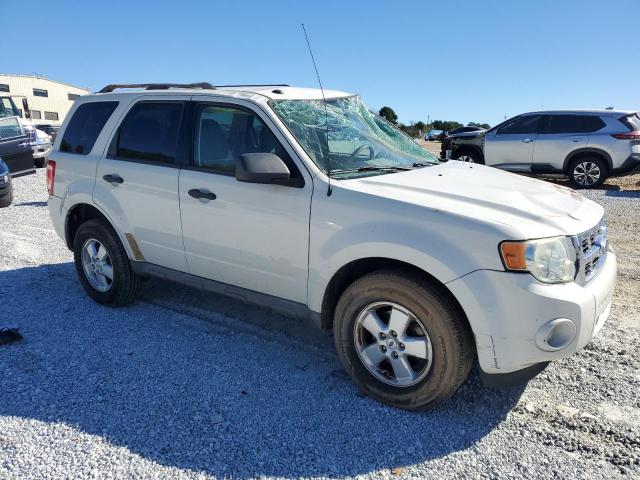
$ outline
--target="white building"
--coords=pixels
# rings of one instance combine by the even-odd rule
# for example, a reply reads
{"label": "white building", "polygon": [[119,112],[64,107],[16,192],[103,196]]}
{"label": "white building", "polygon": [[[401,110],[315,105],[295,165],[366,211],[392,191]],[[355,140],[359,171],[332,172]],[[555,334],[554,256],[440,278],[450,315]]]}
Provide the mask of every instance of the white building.
{"label": "white building", "polygon": [[76,99],[91,92],[87,89],[78,87],[36,75],[4,74],[0,73],[0,96],[7,95],[12,97],[17,107],[22,111],[22,98],[26,97],[30,108],[32,121],[36,124],[45,124],[60,125]]}

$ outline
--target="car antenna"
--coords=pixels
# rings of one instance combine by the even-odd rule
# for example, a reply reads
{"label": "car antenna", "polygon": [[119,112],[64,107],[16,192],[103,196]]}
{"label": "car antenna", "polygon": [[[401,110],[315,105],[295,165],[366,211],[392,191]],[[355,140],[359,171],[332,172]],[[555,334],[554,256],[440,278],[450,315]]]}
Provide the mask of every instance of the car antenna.
{"label": "car antenna", "polygon": [[327,104],[322,84],[315,60],[312,51],[309,39],[306,30],[304,23],[301,23],[302,27],[308,48],[312,61],[315,71],[322,95],[325,112],[325,122],[327,149],[327,171],[328,183],[327,196],[331,196],[332,192],[331,181],[330,155],[328,151],[328,136],[329,132],[328,123],[328,113]]}

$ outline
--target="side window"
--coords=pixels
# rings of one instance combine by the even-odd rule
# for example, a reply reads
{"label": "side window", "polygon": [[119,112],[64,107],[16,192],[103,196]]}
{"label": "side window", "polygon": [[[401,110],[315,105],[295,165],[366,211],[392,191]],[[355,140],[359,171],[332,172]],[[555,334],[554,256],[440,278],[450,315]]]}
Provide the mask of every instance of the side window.
{"label": "side window", "polygon": [[123,121],[118,131],[115,155],[118,159],[138,161],[145,161],[164,164],[176,164],[177,147],[183,107],[183,102],[140,102],[131,109]]}
{"label": "side window", "polygon": [[22,130],[17,118],[15,117],[9,117],[5,118],[0,118],[0,139],[6,139],[11,138],[18,137],[22,135]]}
{"label": "side window", "polygon": [[235,171],[235,165],[238,158],[245,153],[273,153],[277,155],[289,166],[293,177],[299,176],[299,173],[286,151],[271,131],[258,116],[246,110],[229,106],[201,105],[197,110],[195,127],[194,166],[200,168],[207,169],[218,173],[232,175]]}
{"label": "side window", "polygon": [[595,132],[605,126],[604,122],[598,116],[576,115],[565,114],[567,115],[552,115],[548,116],[548,121],[544,133],[549,134],[574,134]]}
{"label": "side window", "polygon": [[537,132],[538,124],[540,119],[540,115],[528,115],[526,116],[518,117],[498,129],[497,134],[531,134]]}
{"label": "side window", "polygon": [[117,106],[119,102],[91,102],[82,104],[78,107],[66,128],[60,146],[60,151],[65,152],[86,155],[91,151],[98,136],[109,118]]}

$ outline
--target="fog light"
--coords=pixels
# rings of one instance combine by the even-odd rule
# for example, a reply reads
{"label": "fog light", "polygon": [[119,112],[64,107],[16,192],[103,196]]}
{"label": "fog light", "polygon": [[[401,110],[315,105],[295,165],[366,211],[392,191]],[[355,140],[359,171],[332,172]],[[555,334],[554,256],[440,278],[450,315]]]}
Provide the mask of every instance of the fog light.
{"label": "fog light", "polygon": [[535,337],[535,341],[538,347],[547,351],[557,351],[567,347],[574,339],[577,332],[577,328],[575,324],[572,320],[565,318],[559,318],[548,322],[539,329]]}

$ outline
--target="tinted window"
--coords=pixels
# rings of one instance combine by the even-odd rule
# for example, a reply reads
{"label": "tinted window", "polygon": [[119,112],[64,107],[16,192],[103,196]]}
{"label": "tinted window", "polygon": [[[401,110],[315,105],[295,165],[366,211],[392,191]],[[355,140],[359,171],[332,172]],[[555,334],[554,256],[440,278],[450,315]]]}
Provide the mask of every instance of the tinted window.
{"label": "tinted window", "polygon": [[527,134],[536,133],[540,117],[537,115],[529,115],[514,119],[498,129],[497,134]]}
{"label": "tinted window", "polygon": [[44,97],[48,97],[48,91],[43,89],[35,89],[34,87],[33,92],[34,96]]}
{"label": "tinted window", "polygon": [[93,147],[98,136],[107,121],[117,106],[119,102],[92,102],[80,105],[74,114],[64,132],[63,138],[60,145],[60,151],[85,155],[89,153]]}
{"label": "tinted window", "polygon": [[176,155],[183,104],[166,102],[161,103],[143,102],[135,105],[127,115],[119,130],[116,154],[117,158],[172,164],[176,162]]}
{"label": "tinted window", "polygon": [[544,133],[551,134],[560,134],[587,133],[594,132],[605,126],[604,122],[597,116],[577,115],[549,115],[548,118]]}
{"label": "tinted window", "polygon": [[194,163],[196,167],[204,168],[221,173],[234,174],[237,159],[244,153],[274,153],[286,162],[295,178],[297,170],[293,165],[286,151],[268,127],[254,114],[245,110],[224,106],[203,105],[199,108],[196,121],[196,129],[194,155]]}
{"label": "tinted window", "polygon": [[0,92],[9,92],[10,90],[9,85],[7,84],[0,84]]}
{"label": "tinted window", "polygon": [[640,115],[638,114],[632,114],[620,118],[620,121],[632,131],[640,131]]}

